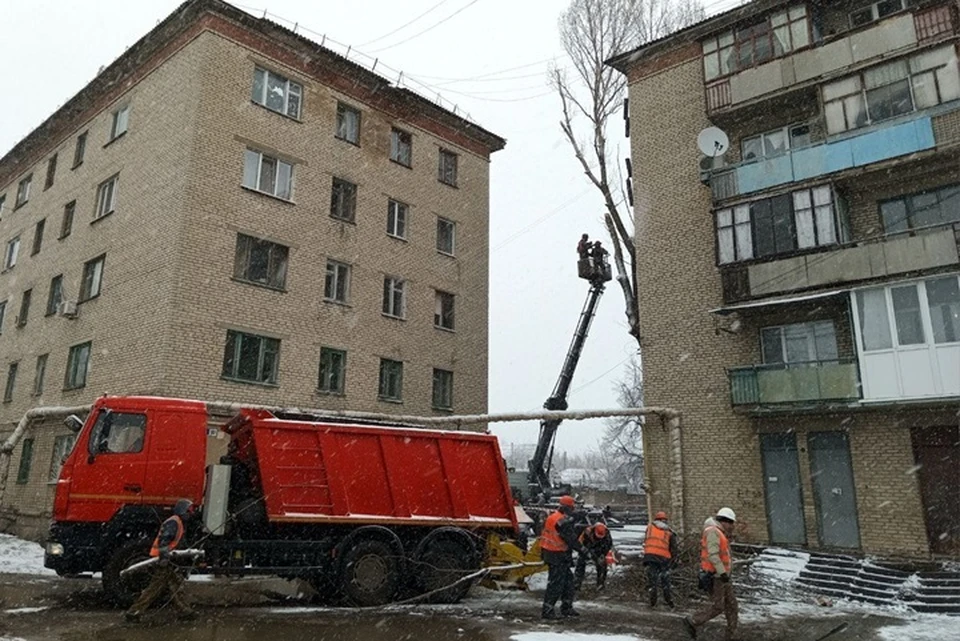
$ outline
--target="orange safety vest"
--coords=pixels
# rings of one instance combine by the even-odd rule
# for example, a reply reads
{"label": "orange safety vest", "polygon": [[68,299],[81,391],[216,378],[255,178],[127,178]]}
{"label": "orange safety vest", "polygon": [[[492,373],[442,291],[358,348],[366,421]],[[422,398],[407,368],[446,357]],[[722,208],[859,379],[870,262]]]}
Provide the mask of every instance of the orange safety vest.
{"label": "orange safety vest", "polygon": [[667,559],[671,559],[670,546],[670,530],[662,529],[650,523],[647,527],[644,543],[644,553],[660,557]]}
{"label": "orange safety vest", "polygon": [[555,511],[546,519],[540,539],[542,550],[554,552],[567,552],[568,546],[559,534],[557,527],[560,520],[567,516],[559,511]]}
{"label": "orange safety vest", "polygon": [[[177,527],[177,533],[175,539],[166,547],[170,550],[173,550],[177,548],[184,534],[184,525],[182,519],[177,515],[173,515],[167,519],[164,523],[171,520],[175,520]],[[150,552],[150,557],[160,557],[160,536],[159,532],[153,543]],[[162,531],[163,527],[161,526],[160,530]]]}
{"label": "orange safety vest", "polygon": [[594,526],[587,526],[578,538],[581,545],[586,545],[590,540],[594,539]]}
{"label": "orange safety vest", "polygon": [[701,569],[707,572],[712,572],[717,573],[718,571],[709,560],[707,541],[707,531],[714,528],[719,533],[720,539],[720,550],[719,555],[724,567],[719,573],[726,573],[730,571],[731,561],[729,542],[725,534],[721,528],[714,526],[708,526],[703,532],[701,542]]}

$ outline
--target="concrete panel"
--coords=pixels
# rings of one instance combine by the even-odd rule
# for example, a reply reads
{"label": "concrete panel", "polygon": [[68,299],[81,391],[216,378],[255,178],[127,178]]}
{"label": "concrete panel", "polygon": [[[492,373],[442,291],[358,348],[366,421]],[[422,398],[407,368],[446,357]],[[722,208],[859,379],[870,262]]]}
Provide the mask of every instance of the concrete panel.
{"label": "concrete panel", "polygon": [[866,245],[870,267],[870,277],[878,277],[886,275],[886,270],[885,243],[873,243]]}
{"label": "concrete panel", "polygon": [[883,128],[849,139],[853,147],[853,160],[855,166],[861,166],[931,148],[935,145],[933,135],[931,119],[926,116],[918,119]]}
{"label": "concrete panel", "polygon": [[757,296],[803,288],[808,286],[805,257],[797,257],[753,265],[748,268],[751,296]]}
{"label": "concrete panel", "polygon": [[807,260],[807,272],[809,285],[813,286],[864,279],[870,277],[870,261],[867,247],[855,247],[824,254],[809,256]]}
{"label": "concrete panel", "polygon": [[843,38],[835,42],[798,53],[791,57],[793,65],[796,82],[803,82],[853,64],[853,55],[849,38]]}
{"label": "concrete panel", "polygon": [[924,244],[919,257],[924,259],[928,267],[951,265],[959,262],[957,240],[951,227],[937,232],[923,235],[919,237]]}
{"label": "concrete panel", "polygon": [[876,27],[850,35],[849,40],[854,62],[860,62],[916,44],[917,40],[914,25],[913,13],[907,13],[900,16],[884,21]]}
{"label": "concrete panel", "polygon": [[781,65],[782,86],[789,87],[797,82],[794,67],[793,56],[782,58]]}
{"label": "concrete panel", "polygon": [[740,194],[745,194],[794,181],[790,153],[746,164],[737,169],[737,183]]}
{"label": "concrete panel", "polygon": [[733,105],[783,88],[783,74],[781,70],[782,60],[778,59],[740,73],[731,77],[730,82],[731,98]]}

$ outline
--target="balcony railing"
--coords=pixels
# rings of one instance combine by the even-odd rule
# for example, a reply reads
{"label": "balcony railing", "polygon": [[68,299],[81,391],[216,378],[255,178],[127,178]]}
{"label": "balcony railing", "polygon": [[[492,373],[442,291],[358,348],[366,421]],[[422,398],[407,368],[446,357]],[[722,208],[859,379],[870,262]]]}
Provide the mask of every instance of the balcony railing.
{"label": "balcony railing", "polygon": [[736,406],[757,406],[818,403],[834,401],[855,401],[861,398],[857,362],[851,358],[838,360],[754,366],[728,369],[731,392],[731,405]]}

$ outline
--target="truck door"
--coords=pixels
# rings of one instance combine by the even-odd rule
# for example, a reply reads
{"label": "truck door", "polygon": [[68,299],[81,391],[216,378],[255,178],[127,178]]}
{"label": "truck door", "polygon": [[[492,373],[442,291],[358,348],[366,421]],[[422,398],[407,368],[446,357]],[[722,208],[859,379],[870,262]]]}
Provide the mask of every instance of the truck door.
{"label": "truck door", "polygon": [[78,448],[85,447],[84,451],[77,451],[73,470],[67,521],[108,521],[119,508],[125,505],[139,505],[142,501],[142,494],[146,468],[146,457],[145,440],[147,436],[147,412],[112,411],[102,407],[87,440],[78,444]]}

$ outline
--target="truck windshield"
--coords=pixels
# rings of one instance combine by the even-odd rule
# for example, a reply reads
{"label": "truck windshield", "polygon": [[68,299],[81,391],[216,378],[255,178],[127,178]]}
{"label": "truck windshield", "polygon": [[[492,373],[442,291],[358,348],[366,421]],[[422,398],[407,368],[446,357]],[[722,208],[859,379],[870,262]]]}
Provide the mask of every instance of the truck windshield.
{"label": "truck windshield", "polygon": [[142,451],[146,422],[146,415],[128,413],[101,411],[94,426],[89,443],[89,451],[91,455],[118,453],[134,453]]}

